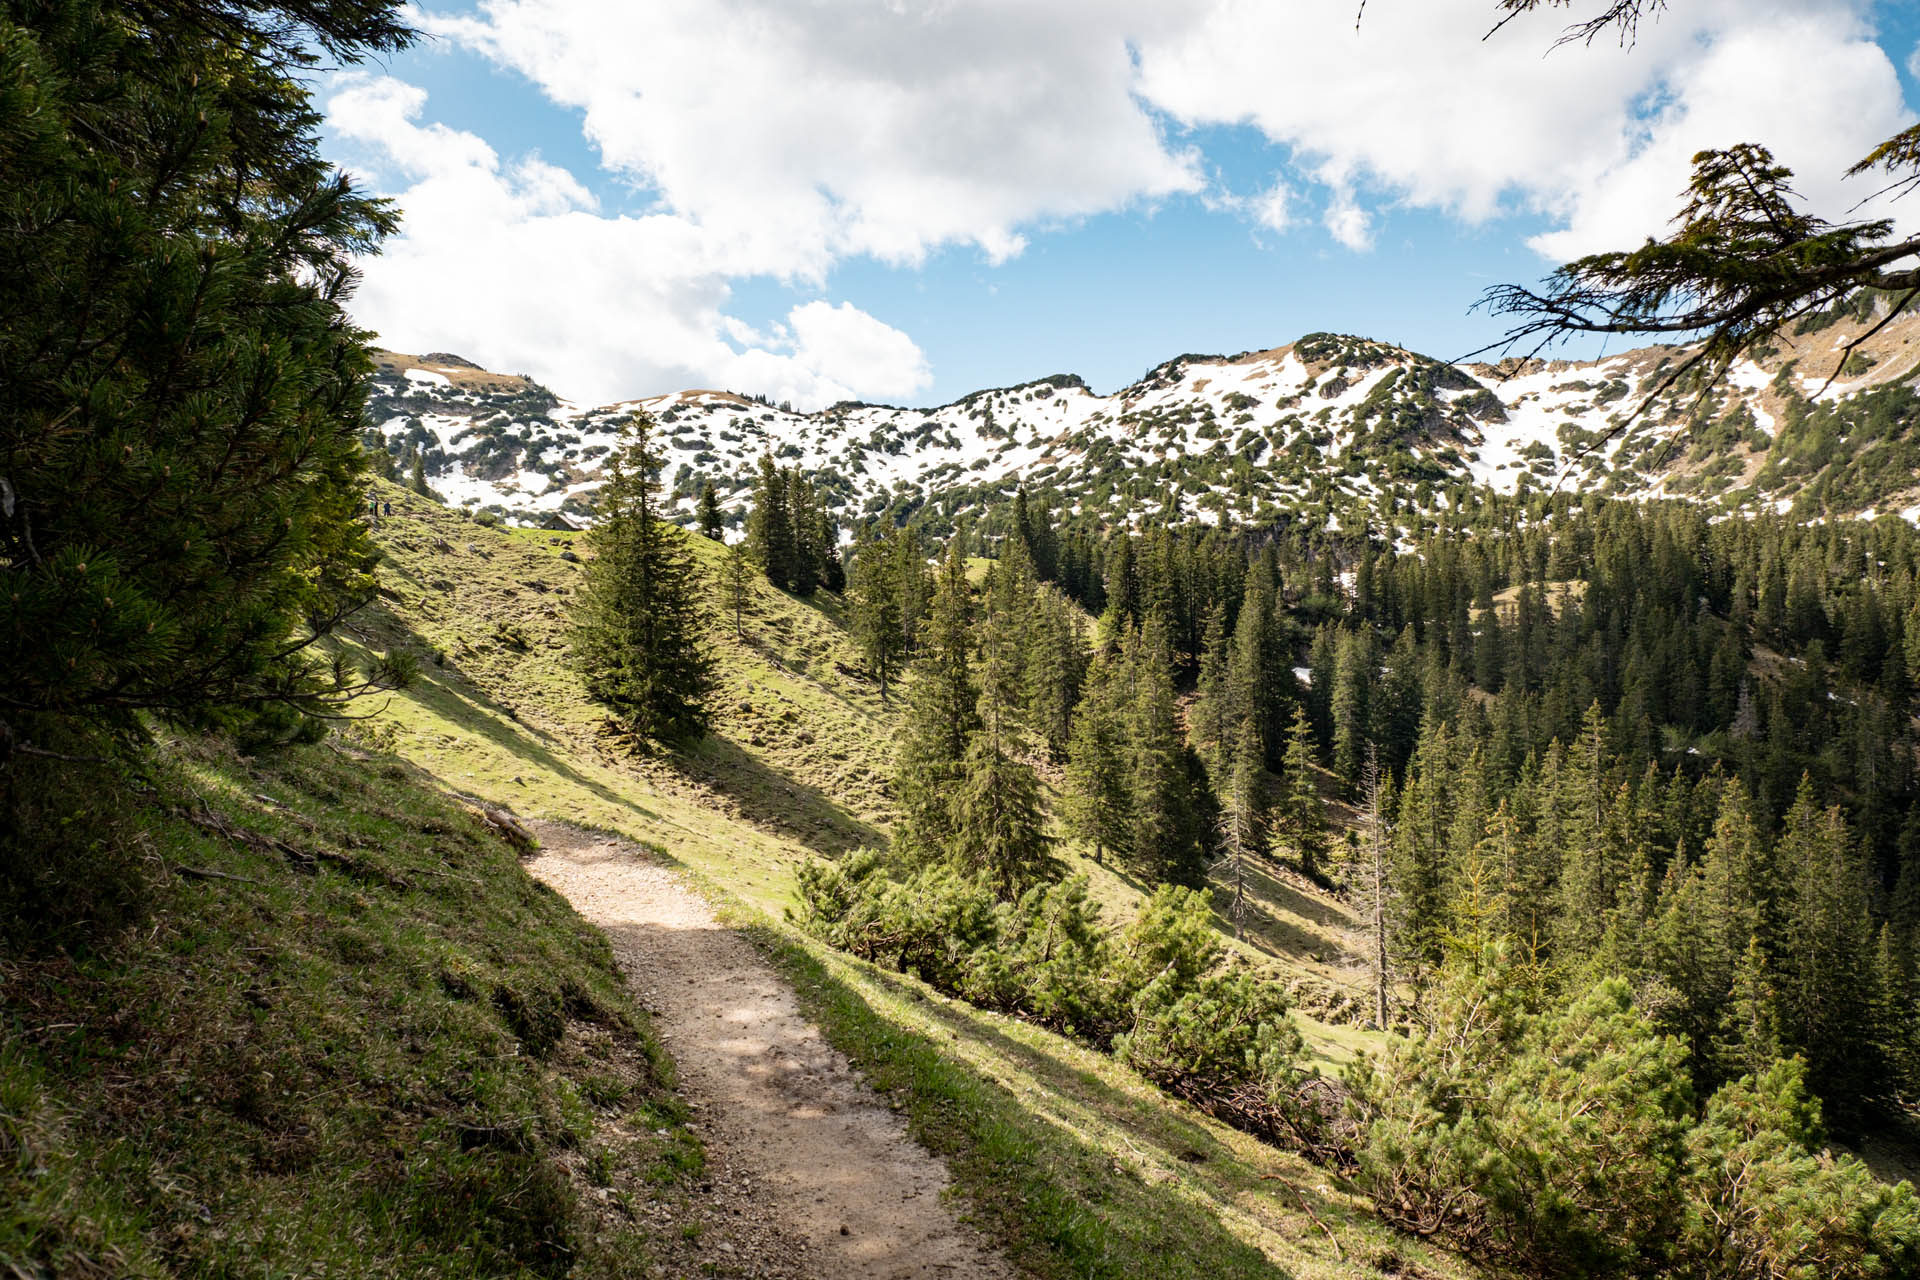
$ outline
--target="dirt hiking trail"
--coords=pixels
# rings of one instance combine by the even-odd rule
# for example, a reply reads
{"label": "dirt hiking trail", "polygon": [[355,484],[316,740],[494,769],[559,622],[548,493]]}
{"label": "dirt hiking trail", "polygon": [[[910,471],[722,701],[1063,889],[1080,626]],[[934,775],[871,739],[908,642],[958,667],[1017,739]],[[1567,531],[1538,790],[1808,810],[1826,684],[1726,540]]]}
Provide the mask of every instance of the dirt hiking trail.
{"label": "dirt hiking trail", "polygon": [[743,938],[718,924],[708,903],[637,844],[549,822],[529,822],[543,846],[528,868],[605,933],[639,1002],[649,1010],[679,1069],[682,1093],[695,1108],[697,1130],[707,1146],[708,1166],[696,1201],[704,1201],[697,1256],[721,1274],[819,1280],[1013,1280],[1018,1274],[973,1228],[959,1221],[941,1193],[949,1185],[944,1163],[910,1140],[905,1125],[802,1015],[791,988]]}

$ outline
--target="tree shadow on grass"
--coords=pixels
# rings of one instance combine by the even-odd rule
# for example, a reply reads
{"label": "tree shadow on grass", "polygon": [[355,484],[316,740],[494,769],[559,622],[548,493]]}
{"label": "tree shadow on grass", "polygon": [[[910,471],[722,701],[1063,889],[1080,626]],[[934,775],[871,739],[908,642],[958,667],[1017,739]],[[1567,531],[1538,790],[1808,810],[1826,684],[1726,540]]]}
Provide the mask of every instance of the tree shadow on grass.
{"label": "tree shadow on grass", "polygon": [[824,857],[836,858],[858,848],[886,845],[886,835],[838,805],[818,789],[781,772],[727,738],[711,735],[675,758],[685,772],[729,798],[748,821],[799,842]]}
{"label": "tree shadow on grass", "polygon": [[[1243,907],[1246,942],[1277,958],[1302,958],[1332,965],[1346,958],[1346,951],[1337,938],[1317,934],[1299,924],[1299,918],[1311,919],[1333,932],[1351,927],[1350,923],[1253,860],[1247,868],[1247,892]],[[1215,878],[1213,906],[1215,916],[1224,932],[1233,933],[1231,884]]]}
{"label": "tree shadow on grass", "polygon": [[[412,690],[415,698],[461,728],[486,740],[508,755],[526,761],[530,769],[537,768],[566,779],[609,804],[652,820],[660,817],[628,795],[582,773],[550,748],[555,735],[520,721],[517,712],[484,692],[451,657],[429,669],[423,668]],[[385,619],[402,638],[415,644],[425,643],[418,634],[390,614]]]}
{"label": "tree shadow on grass", "polygon": [[[831,1039],[884,1088],[910,1083],[914,1096],[911,1118],[916,1139],[952,1161],[961,1188],[982,1216],[996,1224],[1015,1256],[1037,1273],[1121,1279],[1149,1274],[1169,1280],[1254,1280],[1288,1276],[1256,1247],[1228,1231],[1203,1201],[1222,1202],[1261,1185],[1258,1176],[1246,1170],[1231,1188],[1206,1184],[1199,1195],[1173,1194],[1164,1177],[1151,1182],[1123,1162],[1125,1152],[1104,1149],[1075,1132],[1069,1121],[1038,1111],[979,1068],[944,1051],[940,1043],[874,1009],[862,993],[805,957],[802,987],[824,1006]],[[1052,1090],[1108,1116],[1125,1111],[1137,1117],[1142,1104],[1081,1072],[929,999],[926,1007],[950,1033],[987,1041]],[[1169,1110],[1164,1120],[1173,1138],[1163,1153],[1169,1166],[1237,1166],[1237,1157],[1206,1129]],[[916,982],[870,967],[864,971],[884,988],[910,998],[928,999]]]}
{"label": "tree shadow on grass", "polygon": [[[864,970],[873,982],[902,998],[922,1002],[928,1014],[957,1036],[988,1043],[1013,1063],[1020,1074],[1042,1083],[1048,1091],[1072,1099],[1118,1126],[1158,1144],[1166,1161],[1207,1167],[1213,1175],[1199,1177],[1220,1198],[1259,1188],[1264,1178],[1221,1140],[1216,1131],[1187,1114],[1183,1105],[1168,1097],[1150,1113],[1155,1129],[1148,1133],[1127,1122],[1138,1119],[1144,1109],[1141,1100],[1101,1080],[1098,1076],[1002,1032],[960,1000],[949,1004],[929,996],[923,983],[872,965]],[[1294,1191],[1318,1213],[1344,1216],[1346,1210],[1307,1188],[1295,1186]]]}

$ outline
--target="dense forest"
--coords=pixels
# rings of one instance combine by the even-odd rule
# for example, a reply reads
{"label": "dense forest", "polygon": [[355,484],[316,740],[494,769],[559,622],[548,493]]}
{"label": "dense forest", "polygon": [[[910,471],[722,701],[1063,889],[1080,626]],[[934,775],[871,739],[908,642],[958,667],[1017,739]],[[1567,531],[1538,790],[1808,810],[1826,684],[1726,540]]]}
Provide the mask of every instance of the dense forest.
{"label": "dense forest", "polygon": [[[900,819],[890,854],[817,869],[805,884],[809,924],[840,945],[1091,1040],[1215,1113],[1358,1171],[1390,1219],[1517,1265],[1597,1273],[1768,1274],[1728,1260],[1729,1241],[1653,1244],[1676,1220],[1786,1222],[1832,1195],[1858,1251],[1822,1255],[1822,1274],[1870,1274],[1916,1247],[1915,1202],[1819,1151],[1820,1116],[1838,1137],[1910,1127],[1920,1080],[1915,991],[1920,895],[1913,672],[1920,671],[1920,536],[1904,521],[1798,523],[1782,518],[1715,519],[1690,504],[1460,494],[1422,529],[1392,541],[1316,523],[1256,532],[1185,521],[1107,533],[1056,520],[1023,493],[988,534],[956,535],[932,562],[911,531],[863,531],[848,570],[854,627],[876,673],[909,660],[907,722],[896,780]],[[1362,907],[1376,1021],[1403,1034],[1385,1060],[1335,1086],[1293,1065],[1281,997],[1254,972],[1182,949],[1210,882],[1232,899],[1244,859],[1284,861]],[[1053,854],[1064,838],[1161,891],[1141,923],[1108,937]],[[1663,1156],[1581,1145],[1564,1116],[1471,1105],[1480,1088],[1547,1110],[1589,1089],[1620,1142],[1668,1143],[1673,1185],[1655,1195]],[[1704,1189],[1741,1141],[1812,1165],[1775,1183]],[[1624,1154],[1641,1186],[1597,1192]],[[1557,1169],[1508,1167],[1523,1146]],[[1778,1193],[1802,1204],[1713,1201]],[[1755,1259],[1783,1244],[1747,1241]]]}

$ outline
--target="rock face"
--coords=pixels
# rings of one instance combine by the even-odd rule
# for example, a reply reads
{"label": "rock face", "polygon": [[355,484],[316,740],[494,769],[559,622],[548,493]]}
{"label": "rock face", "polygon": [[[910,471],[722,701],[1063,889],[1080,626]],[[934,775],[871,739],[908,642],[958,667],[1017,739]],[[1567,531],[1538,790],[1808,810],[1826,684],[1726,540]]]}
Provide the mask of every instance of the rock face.
{"label": "rock face", "polygon": [[1050,492],[1053,505],[1123,521],[1157,513],[1173,502],[1200,519],[1254,521],[1307,512],[1338,519],[1343,509],[1433,505],[1452,486],[1581,487],[1636,497],[1681,497],[1741,508],[1794,509],[1805,515],[1920,512],[1920,440],[1909,439],[1920,410],[1920,317],[1903,315],[1872,334],[1842,365],[1843,349],[1885,318],[1887,301],[1866,295],[1804,322],[1790,340],[1734,367],[1712,387],[1690,375],[1661,390],[1692,349],[1650,346],[1595,361],[1452,365],[1370,339],[1322,333],[1240,356],[1181,355],[1107,396],[1069,374],[977,393],[930,410],[846,403],[808,414],[723,390],[688,390],[589,409],[571,403],[524,377],[491,373],[457,356],[382,353],[367,435],[399,456],[418,448],[429,480],[452,504],[491,507],[530,524],[553,512],[585,514],[622,418],[639,408],[656,418],[665,480],[687,518],[702,484],[711,482],[736,520],[761,454],[808,471],[843,517],[907,513],[932,502],[948,513],[995,504],[1019,486]]}

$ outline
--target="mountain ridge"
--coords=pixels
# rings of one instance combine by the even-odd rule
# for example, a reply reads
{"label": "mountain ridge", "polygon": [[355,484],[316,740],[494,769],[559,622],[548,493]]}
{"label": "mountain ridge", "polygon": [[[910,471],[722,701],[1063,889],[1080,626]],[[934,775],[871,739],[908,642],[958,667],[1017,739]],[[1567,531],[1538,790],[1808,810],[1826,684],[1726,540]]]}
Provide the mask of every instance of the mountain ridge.
{"label": "mountain ridge", "polygon": [[383,351],[368,414],[368,441],[401,458],[420,452],[427,479],[451,501],[530,521],[556,510],[589,515],[601,458],[617,443],[620,420],[636,408],[654,415],[666,481],[682,519],[709,481],[737,524],[761,453],[810,473],[846,524],[874,516],[898,521],[932,505],[948,518],[1005,497],[1017,486],[1054,493],[1065,514],[1111,523],[1148,517],[1177,502],[1203,519],[1249,523],[1370,508],[1377,523],[1402,505],[1431,511],[1438,493],[1462,484],[1508,491],[1574,484],[1634,498],[1671,497],[1808,514],[1920,513],[1920,442],[1911,441],[1920,320],[1908,315],[1883,324],[1887,301],[1863,294],[1802,322],[1788,338],[1736,363],[1712,386],[1692,374],[1656,390],[1695,347],[1647,346],[1587,361],[1529,359],[1454,364],[1363,336],[1312,332],[1286,344],[1227,355],[1184,353],[1155,365],[1130,385],[1100,396],[1078,374],[1056,373],[922,409],[847,400],[810,413],[734,391],[691,388],[588,407],[568,401],[526,376],[491,373],[444,351],[421,357]]}

